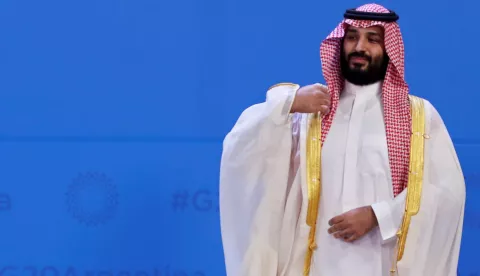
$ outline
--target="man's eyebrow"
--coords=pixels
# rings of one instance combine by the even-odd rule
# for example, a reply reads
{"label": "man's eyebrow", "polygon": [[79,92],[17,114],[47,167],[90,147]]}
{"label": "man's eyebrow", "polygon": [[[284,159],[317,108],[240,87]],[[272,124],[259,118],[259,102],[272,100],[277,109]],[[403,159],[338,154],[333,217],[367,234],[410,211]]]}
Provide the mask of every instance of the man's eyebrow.
{"label": "man's eyebrow", "polygon": [[366,33],[370,36],[375,36],[381,38],[382,37],[380,33],[372,31],[370,31]]}

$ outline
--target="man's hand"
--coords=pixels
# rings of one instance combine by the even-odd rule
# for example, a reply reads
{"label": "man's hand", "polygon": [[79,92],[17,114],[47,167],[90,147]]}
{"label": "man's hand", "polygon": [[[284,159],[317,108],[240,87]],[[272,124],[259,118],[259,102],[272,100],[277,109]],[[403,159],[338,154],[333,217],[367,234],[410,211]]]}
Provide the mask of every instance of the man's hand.
{"label": "man's hand", "polygon": [[328,114],[331,105],[330,96],[327,87],[323,85],[317,83],[312,85],[305,86],[300,88],[297,92],[290,112],[293,113],[313,113],[320,112],[324,115]]}
{"label": "man's hand", "polygon": [[365,206],[347,212],[341,215],[337,216],[333,218],[328,222],[331,227],[327,230],[329,234],[333,234],[336,239],[340,238],[348,242],[352,242],[362,237],[372,229],[378,225],[378,221],[377,220],[374,212],[371,206]]}

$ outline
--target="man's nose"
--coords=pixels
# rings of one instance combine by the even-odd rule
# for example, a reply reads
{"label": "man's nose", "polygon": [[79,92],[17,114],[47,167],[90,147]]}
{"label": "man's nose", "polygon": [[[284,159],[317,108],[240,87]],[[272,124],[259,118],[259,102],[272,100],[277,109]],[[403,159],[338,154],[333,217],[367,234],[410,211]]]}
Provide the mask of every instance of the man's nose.
{"label": "man's nose", "polygon": [[366,43],[365,39],[359,39],[357,43],[355,48],[356,52],[366,52]]}

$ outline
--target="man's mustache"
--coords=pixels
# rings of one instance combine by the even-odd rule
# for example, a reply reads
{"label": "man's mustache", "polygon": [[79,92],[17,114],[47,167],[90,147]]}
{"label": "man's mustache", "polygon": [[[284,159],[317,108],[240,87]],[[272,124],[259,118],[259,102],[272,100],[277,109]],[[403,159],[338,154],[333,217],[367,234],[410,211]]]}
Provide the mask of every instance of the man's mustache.
{"label": "man's mustache", "polygon": [[355,57],[364,58],[370,63],[371,61],[371,57],[366,55],[365,53],[359,52],[353,52],[348,55],[348,60],[349,62],[351,58]]}

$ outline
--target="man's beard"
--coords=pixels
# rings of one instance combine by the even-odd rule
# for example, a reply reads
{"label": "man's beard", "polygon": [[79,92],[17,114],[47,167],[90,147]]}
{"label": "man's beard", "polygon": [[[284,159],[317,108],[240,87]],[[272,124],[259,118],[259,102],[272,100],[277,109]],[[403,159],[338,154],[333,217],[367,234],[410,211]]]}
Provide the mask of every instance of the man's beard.
{"label": "man's beard", "polygon": [[[341,67],[342,73],[345,79],[353,84],[358,85],[368,85],[384,79],[386,74],[387,68],[389,61],[388,55],[385,54],[383,59],[380,64],[378,61],[372,63],[372,57],[368,56],[361,52],[352,52],[346,58],[342,48],[341,55]],[[354,68],[349,67],[349,60],[353,57],[360,57],[365,58],[369,61],[366,69]]]}

